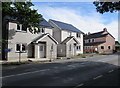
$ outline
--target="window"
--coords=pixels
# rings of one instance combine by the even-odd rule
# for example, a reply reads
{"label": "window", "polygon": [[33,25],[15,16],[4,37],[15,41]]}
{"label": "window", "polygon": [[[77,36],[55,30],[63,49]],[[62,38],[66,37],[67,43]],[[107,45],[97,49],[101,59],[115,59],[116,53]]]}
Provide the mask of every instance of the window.
{"label": "window", "polygon": [[19,24],[17,24],[17,31],[25,31],[26,32],[27,31],[27,27],[23,25]]}
{"label": "window", "polygon": [[21,49],[20,50],[21,46],[20,44],[16,44],[16,51],[20,51]]}
{"label": "window", "polygon": [[77,47],[77,51],[79,49],[78,45]]}
{"label": "window", "polygon": [[89,41],[90,43],[90,38]]}
{"label": "window", "polygon": [[71,43],[69,46],[69,51],[71,51]]}
{"label": "window", "polygon": [[22,51],[26,51],[26,44],[22,44]]}
{"label": "window", "polygon": [[70,32],[68,32],[68,35],[71,36],[73,34]]}
{"label": "window", "polygon": [[51,50],[53,50],[53,43],[51,46]]}
{"label": "window", "polygon": [[26,50],[26,44],[16,44],[16,51],[20,51],[25,52]]}
{"label": "window", "polygon": [[81,48],[81,46],[79,46],[79,51]]}
{"label": "window", "polygon": [[45,30],[44,28],[40,28],[42,34],[43,32],[44,34]]}
{"label": "window", "polygon": [[77,50],[80,50],[81,48],[81,46],[77,46]]}
{"label": "window", "polygon": [[22,31],[27,31],[27,27],[24,25],[22,25]]}
{"label": "window", "polygon": [[18,24],[17,25],[17,30],[21,30],[21,27],[20,26],[22,25]]}
{"label": "window", "polygon": [[80,37],[80,33],[77,33],[77,37]]}
{"label": "window", "polygon": [[43,51],[43,46],[40,46],[40,51]]}
{"label": "window", "polygon": [[104,46],[101,46],[101,49],[104,49]]}
{"label": "window", "polygon": [[108,50],[109,49],[112,47],[108,46]]}

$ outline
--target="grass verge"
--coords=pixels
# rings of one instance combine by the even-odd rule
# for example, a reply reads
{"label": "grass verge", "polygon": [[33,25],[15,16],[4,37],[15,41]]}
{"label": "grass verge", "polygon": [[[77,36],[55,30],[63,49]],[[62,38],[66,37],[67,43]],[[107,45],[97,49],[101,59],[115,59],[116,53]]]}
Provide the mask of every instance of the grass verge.
{"label": "grass verge", "polygon": [[27,64],[31,63],[29,61],[25,61],[23,62],[6,62],[1,64],[4,66],[9,66],[18,65]]}

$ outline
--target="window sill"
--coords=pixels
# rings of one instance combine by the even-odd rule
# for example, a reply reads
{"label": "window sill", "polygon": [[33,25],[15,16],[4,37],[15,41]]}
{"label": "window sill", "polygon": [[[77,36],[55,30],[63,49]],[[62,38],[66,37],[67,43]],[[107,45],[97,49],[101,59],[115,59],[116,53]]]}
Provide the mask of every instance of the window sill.
{"label": "window sill", "polygon": [[19,51],[14,52],[17,53],[28,53],[25,51],[20,51],[22,52]]}
{"label": "window sill", "polygon": [[27,31],[16,30],[16,32],[28,33],[27,32]]}

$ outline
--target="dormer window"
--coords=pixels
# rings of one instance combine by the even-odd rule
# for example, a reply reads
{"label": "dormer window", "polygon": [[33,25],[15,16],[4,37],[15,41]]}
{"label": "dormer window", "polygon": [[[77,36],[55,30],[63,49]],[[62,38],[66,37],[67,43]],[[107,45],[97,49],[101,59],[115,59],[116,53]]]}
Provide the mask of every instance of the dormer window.
{"label": "dormer window", "polygon": [[77,33],[77,38],[80,38],[80,33]]}

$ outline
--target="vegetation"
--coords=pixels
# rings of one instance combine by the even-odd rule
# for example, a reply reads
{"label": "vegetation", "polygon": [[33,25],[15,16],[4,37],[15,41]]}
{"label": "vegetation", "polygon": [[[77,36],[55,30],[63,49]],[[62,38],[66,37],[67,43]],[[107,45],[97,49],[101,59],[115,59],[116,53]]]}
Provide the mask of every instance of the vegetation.
{"label": "vegetation", "polygon": [[1,65],[5,66],[9,66],[20,65],[25,64],[29,64],[31,62],[26,61],[24,62],[6,62]]}
{"label": "vegetation", "polygon": [[[33,9],[30,8],[35,5],[31,4],[33,3],[27,0],[24,1],[26,2],[13,2],[13,0],[10,1],[12,2],[2,2],[2,18],[3,26],[5,23],[6,25],[5,20],[13,20],[13,19],[21,24],[22,24],[26,27],[30,29],[28,30],[33,33],[39,32],[40,30],[40,29],[38,30],[34,28],[38,27],[39,29],[39,22],[43,21],[39,19],[43,16],[40,14],[38,14],[37,10]],[[33,30],[32,28],[33,26]],[[4,26],[3,27],[4,29]]]}
{"label": "vegetation", "polygon": [[3,59],[7,60],[5,59],[7,58],[5,58],[7,54],[4,50],[5,49],[9,48],[8,47],[7,42],[8,44],[8,22],[11,21],[17,22],[18,24],[22,24],[25,29],[27,29],[28,28],[31,33],[39,33],[40,31],[39,24],[42,20],[41,19],[42,15],[40,14],[38,14],[37,10],[30,8],[33,6],[34,6],[30,0],[28,1],[29,0],[24,0],[24,2],[15,2],[18,0],[11,0],[11,2],[2,2],[0,4],[2,3],[2,8],[0,8],[0,9],[2,12],[2,30],[0,31],[2,34],[2,40],[1,38],[0,43],[2,43],[2,57],[4,57]]}
{"label": "vegetation", "polygon": [[97,12],[101,13],[102,14],[106,12],[111,12],[112,13],[120,10],[120,1],[117,2],[114,0],[112,2],[104,1],[106,0],[102,1],[101,0],[97,1],[94,1],[93,3],[96,7]]}

